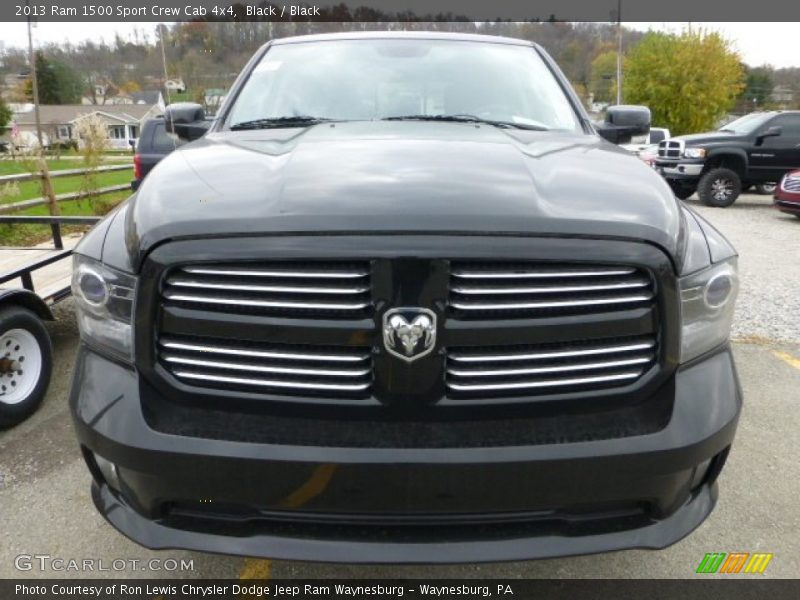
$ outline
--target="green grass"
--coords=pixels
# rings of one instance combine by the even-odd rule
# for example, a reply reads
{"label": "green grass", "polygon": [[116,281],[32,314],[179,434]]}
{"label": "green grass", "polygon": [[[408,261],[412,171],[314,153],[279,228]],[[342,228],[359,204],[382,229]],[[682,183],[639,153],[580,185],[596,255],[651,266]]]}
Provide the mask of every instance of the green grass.
{"label": "green grass", "polygon": [[[0,176],[7,175],[28,173],[29,172],[22,164],[17,161],[7,160],[0,160]],[[71,160],[48,160],[47,162],[48,166],[51,171],[81,168],[81,161]]]}
{"label": "green grass", "polygon": [[[0,224],[0,246],[29,246],[48,241],[52,239],[50,225],[24,224]],[[118,204],[130,196],[130,191],[123,191],[98,197],[92,200],[86,199],[62,202],[59,204],[62,216],[104,215],[114,208]],[[14,214],[23,215],[49,215],[48,206],[39,206]],[[91,226],[73,225],[75,226],[62,226],[62,234],[87,231]]]}
{"label": "green grass", "polygon": [[[19,193],[3,197],[0,203],[4,204],[42,197],[41,183],[37,180],[18,183]],[[96,174],[96,187],[102,187],[129,183],[133,177],[133,169],[128,169],[119,171],[103,172]],[[83,176],[71,176],[51,179],[55,194],[79,191],[81,187]]]}

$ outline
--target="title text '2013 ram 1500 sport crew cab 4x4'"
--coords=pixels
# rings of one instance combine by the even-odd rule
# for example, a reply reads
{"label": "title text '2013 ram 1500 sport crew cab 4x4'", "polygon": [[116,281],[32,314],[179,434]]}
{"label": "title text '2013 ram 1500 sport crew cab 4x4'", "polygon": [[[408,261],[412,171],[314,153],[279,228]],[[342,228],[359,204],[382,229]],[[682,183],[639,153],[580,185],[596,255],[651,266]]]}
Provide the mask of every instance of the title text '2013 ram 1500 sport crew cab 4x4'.
{"label": "title text '2013 ram 1500 sport crew cab 4x4'", "polygon": [[248,63],[210,129],[197,106],[174,106],[167,116],[170,129],[191,140],[156,166],[129,201],[88,235],[76,250],[73,285],[82,337],[69,401],[98,509],[113,526],[144,546],[308,560],[362,562],[451,562],[523,559],[638,547],[661,548],[687,535],[709,515],[717,499],[717,480],[733,440],[742,400],[728,339],[737,282],[735,250],[707,222],[681,205],[662,178],[633,155],[608,142],[648,130],[650,115],[644,107],[616,106],[596,129],[560,70],[540,47],[529,42],[492,37],[422,33],[372,33],[289,38],[268,43]]}

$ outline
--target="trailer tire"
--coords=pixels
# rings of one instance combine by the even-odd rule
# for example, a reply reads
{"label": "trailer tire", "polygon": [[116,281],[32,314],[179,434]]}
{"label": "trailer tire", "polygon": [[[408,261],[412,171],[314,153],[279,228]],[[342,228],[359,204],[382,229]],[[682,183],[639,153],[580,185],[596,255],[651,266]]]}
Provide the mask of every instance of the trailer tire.
{"label": "trailer tire", "polygon": [[0,308],[0,429],[7,429],[21,422],[35,412],[43,400],[49,384],[52,371],[53,355],[52,344],[47,330],[39,317],[28,309],[12,305]]}

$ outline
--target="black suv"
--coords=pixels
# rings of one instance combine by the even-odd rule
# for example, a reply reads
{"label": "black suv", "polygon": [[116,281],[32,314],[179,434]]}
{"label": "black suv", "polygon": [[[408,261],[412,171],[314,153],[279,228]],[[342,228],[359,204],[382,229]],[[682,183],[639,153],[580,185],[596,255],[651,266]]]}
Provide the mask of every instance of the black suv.
{"label": "black suv", "polygon": [[[126,204],[87,235],[75,251],[73,284],[81,337],[69,402],[93,484],[93,501],[111,525],[145,546],[310,560],[368,562],[443,562],[509,560],[639,547],[661,548],[686,536],[709,515],[717,499],[717,480],[733,440],[742,401],[728,338],[737,286],[736,252],[712,226],[680,204],[662,178],[635,156],[601,138],[562,73],[543,50],[531,42],[493,37],[415,32],[328,35],[281,39],[268,44],[249,62],[207,134],[167,156]],[[649,111],[641,107],[612,107],[599,133],[618,141],[649,128]],[[205,134],[201,108],[189,105],[168,108],[167,126],[187,139]]]}
{"label": "black suv", "polygon": [[142,126],[140,136],[136,144],[134,159],[134,178],[131,182],[131,189],[136,192],[144,178],[163,158],[185,142],[173,135],[168,134],[165,127],[165,121],[163,117],[155,117],[144,122]]}
{"label": "black suv", "polygon": [[766,185],[779,181],[786,172],[800,167],[800,111],[774,111],[748,114],[726,125],[718,131],[677,137],[660,143],[655,166],[667,180],[678,198],[686,199],[696,191],[701,201],[711,206],[724,207],[733,204],[741,192],[751,186],[764,186],[764,192],[768,191]]}

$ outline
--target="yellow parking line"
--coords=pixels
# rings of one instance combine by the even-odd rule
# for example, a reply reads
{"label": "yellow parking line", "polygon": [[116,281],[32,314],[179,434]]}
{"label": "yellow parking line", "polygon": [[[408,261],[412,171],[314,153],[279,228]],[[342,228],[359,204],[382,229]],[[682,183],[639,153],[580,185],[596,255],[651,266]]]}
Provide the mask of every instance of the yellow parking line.
{"label": "yellow parking line", "polygon": [[[279,506],[286,508],[297,508],[305,504],[323,492],[330,482],[336,470],[336,465],[325,464],[317,467],[303,484],[280,502]],[[239,579],[270,579],[271,573],[272,561],[267,559],[245,558],[244,562],[239,574]]]}
{"label": "yellow parking line", "polygon": [[777,357],[796,369],[800,370],[800,359],[799,359],[788,353],[780,351],[772,350],[773,354]]}
{"label": "yellow parking line", "polygon": [[239,574],[239,579],[269,579],[271,574],[271,560],[265,559],[245,558],[244,562]]}

